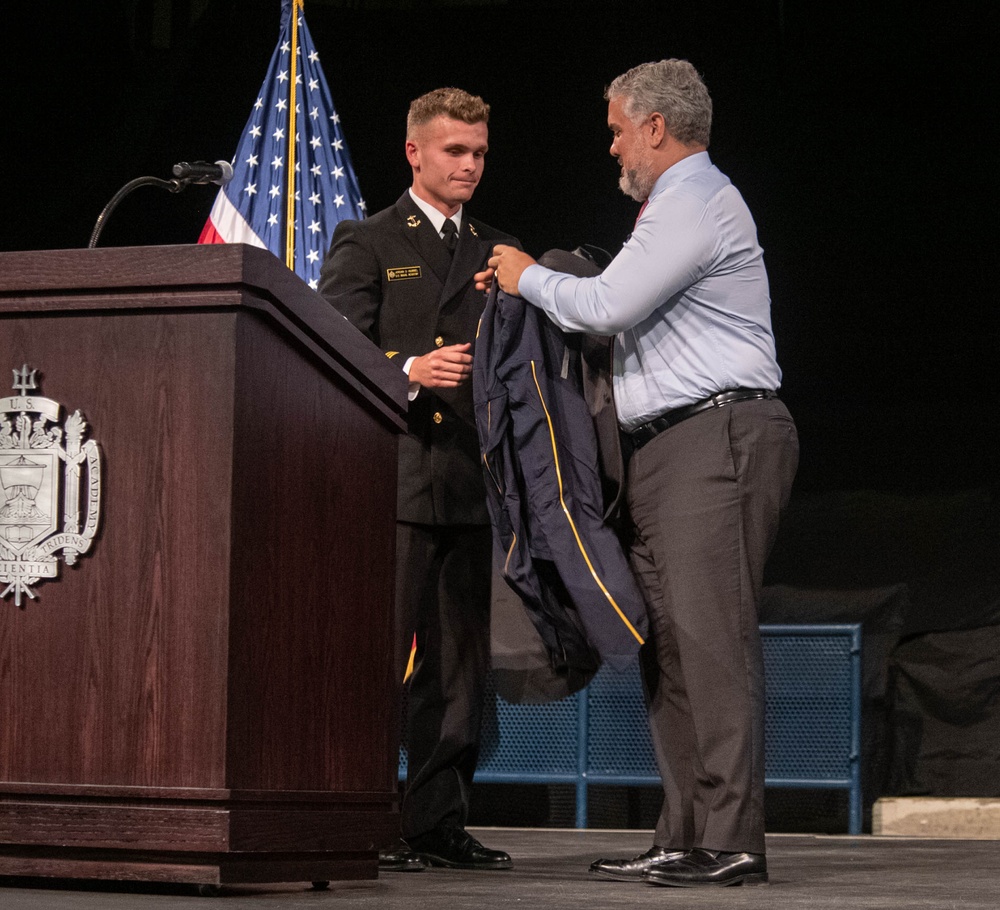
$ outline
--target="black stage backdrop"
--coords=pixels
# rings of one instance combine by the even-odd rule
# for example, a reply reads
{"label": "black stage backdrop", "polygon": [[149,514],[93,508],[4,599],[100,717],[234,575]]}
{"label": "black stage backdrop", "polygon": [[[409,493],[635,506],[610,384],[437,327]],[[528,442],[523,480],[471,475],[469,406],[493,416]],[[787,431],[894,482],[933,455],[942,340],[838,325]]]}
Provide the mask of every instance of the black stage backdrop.
{"label": "black stage backdrop", "polygon": [[[768,569],[771,619],[865,619],[865,653],[879,665],[865,682],[865,805],[881,794],[998,795],[996,735],[1000,712],[1000,499],[997,406],[997,120],[993,73],[998,37],[996,4],[790,0],[616,2],[307,0],[305,10],[370,212],[391,204],[410,180],[402,149],[408,101],[431,88],[453,84],[482,95],[492,106],[490,152],[473,208],[482,219],[519,236],[532,254],[591,242],[615,253],[631,228],[638,206],[618,192],[602,93],[609,80],[637,63],[674,56],[690,58],[703,74],[716,102],[711,156],[743,192],[757,221],[772,285],[773,315],[786,399],[799,425],[802,455],[795,494]],[[279,0],[97,0],[66,4],[44,1],[5,9],[2,100],[4,217],[0,220],[0,250],[86,247],[97,215],[120,187],[138,176],[170,177],[174,162],[232,158],[278,37]],[[145,186],[122,202],[100,237],[103,246],[195,242],[214,199],[215,187],[193,187],[176,196]],[[805,830],[816,830],[816,794],[807,801]],[[891,604],[890,620],[867,605]]]}
{"label": "black stage backdrop", "polygon": [[[615,252],[630,228],[638,207],[618,191],[602,92],[610,79],[636,63],[672,56],[688,57],[703,71],[717,111],[710,154],[743,192],[756,218],[771,278],[775,328],[785,378],[783,393],[799,424],[803,446],[798,492],[868,488],[912,493],[974,487],[995,482],[998,437],[994,383],[997,355],[995,112],[989,71],[998,33],[992,5],[798,1],[708,2],[384,2],[306,0],[305,9],[370,212],[392,203],[409,180],[402,138],[408,101],[430,88],[456,83],[491,103],[491,150],[473,208],[485,220],[518,235],[532,253],[589,242]],[[278,36],[279,0],[99,0],[77,4],[32,3],[28,22],[7,10],[4,94],[4,250],[84,247],[100,210],[124,183],[144,174],[166,177],[177,160],[231,158]],[[194,243],[214,199],[215,187],[192,187],[179,196],[143,187],[119,206],[100,238],[103,245]]]}

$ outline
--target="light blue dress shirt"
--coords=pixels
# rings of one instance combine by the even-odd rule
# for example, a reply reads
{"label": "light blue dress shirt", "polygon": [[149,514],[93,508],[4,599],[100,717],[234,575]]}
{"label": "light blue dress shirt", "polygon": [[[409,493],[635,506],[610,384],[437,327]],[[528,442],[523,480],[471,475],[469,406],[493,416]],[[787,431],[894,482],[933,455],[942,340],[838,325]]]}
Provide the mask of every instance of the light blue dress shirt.
{"label": "light blue dress shirt", "polygon": [[754,221],[740,193],[712,163],[706,151],[683,159],[659,176],[631,237],[600,276],[580,279],[533,264],[522,273],[518,291],[565,330],[615,335],[613,384],[620,426],[629,431],[668,410],[684,406],[736,387],[776,390],[781,382],[771,327],[769,285]]}

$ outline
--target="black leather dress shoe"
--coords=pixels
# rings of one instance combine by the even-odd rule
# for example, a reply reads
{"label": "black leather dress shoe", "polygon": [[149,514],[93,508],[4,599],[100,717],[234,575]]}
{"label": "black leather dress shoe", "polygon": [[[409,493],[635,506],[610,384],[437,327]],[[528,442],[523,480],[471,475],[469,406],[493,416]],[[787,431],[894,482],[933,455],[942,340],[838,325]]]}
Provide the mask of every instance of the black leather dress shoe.
{"label": "black leather dress shoe", "polygon": [[687,855],[687,851],[675,850],[670,850],[654,846],[650,850],[631,859],[598,859],[590,865],[589,870],[593,874],[620,881],[639,881],[647,869],[659,864],[666,864],[679,860]]}
{"label": "black leather dress shoe", "polygon": [[473,870],[501,870],[511,868],[513,864],[509,855],[505,852],[488,849],[461,827],[433,831],[415,838],[408,838],[407,843],[420,857],[424,862],[434,866]]}
{"label": "black leather dress shoe", "polygon": [[707,885],[723,886],[743,884],[763,884],[768,882],[766,859],[763,854],[720,852],[695,849],[679,860],[661,865],[653,865],[642,874],[642,881],[654,884],[681,887],[689,887]]}
{"label": "black leather dress shoe", "polygon": [[425,870],[426,865],[419,855],[400,844],[398,847],[379,851],[379,861],[378,866],[379,872],[412,872]]}

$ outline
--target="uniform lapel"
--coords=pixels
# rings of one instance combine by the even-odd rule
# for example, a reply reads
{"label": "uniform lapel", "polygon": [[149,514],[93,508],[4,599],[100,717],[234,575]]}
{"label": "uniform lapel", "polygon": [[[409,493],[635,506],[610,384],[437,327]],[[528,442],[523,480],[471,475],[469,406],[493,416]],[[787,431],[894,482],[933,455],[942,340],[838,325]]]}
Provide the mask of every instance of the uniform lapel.
{"label": "uniform lapel", "polygon": [[475,228],[466,215],[463,219],[459,235],[459,241],[453,257],[442,295],[442,305],[467,287],[474,273],[481,270],[484,266],[485,255],[488,251],[486,243],[478,238]]}
{"label": "uniform lapel", "polygon": [[430,221],[413,201],[407,190],[398,201],[396,207],[401,219],[404,236],[411,243],[422,260],[427,263],[442,284],[446,283],[453,263],[450,254]]}

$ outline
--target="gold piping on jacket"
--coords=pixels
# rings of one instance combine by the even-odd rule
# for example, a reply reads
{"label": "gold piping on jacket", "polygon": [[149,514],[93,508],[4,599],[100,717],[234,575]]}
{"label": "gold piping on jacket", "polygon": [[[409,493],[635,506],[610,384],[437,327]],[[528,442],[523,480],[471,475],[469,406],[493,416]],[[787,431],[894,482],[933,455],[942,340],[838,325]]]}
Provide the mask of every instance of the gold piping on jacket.
{"label": "gold piping on jacket", "polygon": [[[491,467],[485,452],[482,455],[485,468],[501,496],[503,495],[503,488],[497,476]],[[517,535],[512,530],[512,540],[506,555],[503,572],[504,576],[508,575],[509,564],[517,542]],[[488,400],[487,405],[487,435],[491,428],[491,422],[492,414],[491,410],[492,402]]]}
{"label": "gold piping on jacket", "polygon": [[417,647],[416,635],[414,634],[409,654],[407,666],[404,673],[403,683],[406,683],[412,675],[414,670]]}
{"label": "gold piping on jacket", "polygon": [[644,640],[621,610],[614,598],[597,574],[582,542],[572,517],[565,502],[556,440],[551,418],[538,382],[535,361],[531,361],[532,376],[546,419],[549,431],[553,457],[559,491],[560,504],[572,531],[578,547],[595,581],[617,614],[640,644],[644,644]]}

